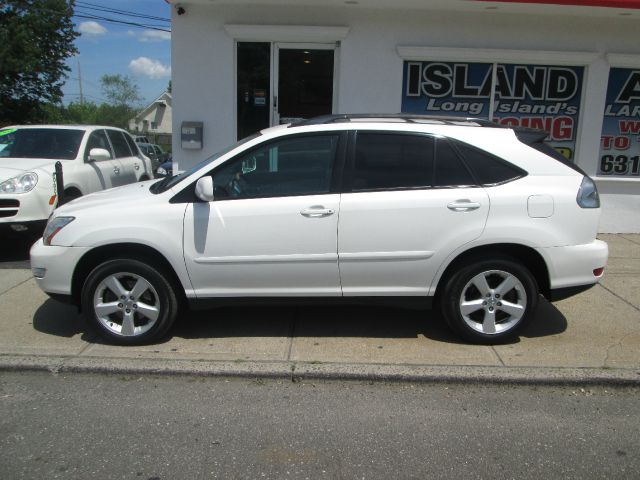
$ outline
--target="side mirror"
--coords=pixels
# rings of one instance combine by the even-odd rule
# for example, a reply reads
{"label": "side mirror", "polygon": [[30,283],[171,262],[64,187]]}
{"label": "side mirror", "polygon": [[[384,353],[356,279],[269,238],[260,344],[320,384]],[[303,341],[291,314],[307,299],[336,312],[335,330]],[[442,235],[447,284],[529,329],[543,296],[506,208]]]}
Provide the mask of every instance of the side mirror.
{"label": "side mirror", "polygon": [[92,148],[89,153],[88,160],[90,162],[107,160],[111,159],[111,155],[109,151],[105,149],[99,148]]}
{"label": "side mirror", "polygon": [[199,179],[196,183],[195,189],[195,193],[198,198],[206,202],[210,202],[214,200],[214,193],[213,180],[211,176],[204,176]]}

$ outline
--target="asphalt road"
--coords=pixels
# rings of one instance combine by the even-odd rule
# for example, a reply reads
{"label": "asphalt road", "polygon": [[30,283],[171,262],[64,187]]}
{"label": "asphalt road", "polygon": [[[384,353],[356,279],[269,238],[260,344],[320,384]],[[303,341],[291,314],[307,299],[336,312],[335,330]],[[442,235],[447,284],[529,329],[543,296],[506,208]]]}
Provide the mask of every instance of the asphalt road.
{"label": "asphalt road", "polygon": [[336,383],[293,383],[285,381],[229,380],[207,377],[127,377],[71,374],[66,376],[41,373],[1,373],[0,378],[0,479],[91,478],[191,479],[208,478],[338,479],[365,478],[510,478],[529,479],[552,478],[636,478],[640,469],[640,406],[637,389],[490,386]]}

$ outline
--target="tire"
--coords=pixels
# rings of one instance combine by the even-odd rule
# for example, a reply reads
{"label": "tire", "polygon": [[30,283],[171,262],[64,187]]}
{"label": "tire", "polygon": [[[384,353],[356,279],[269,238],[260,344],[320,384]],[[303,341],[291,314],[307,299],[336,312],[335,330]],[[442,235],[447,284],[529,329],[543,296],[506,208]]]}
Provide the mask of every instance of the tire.
{"label": "tire", "polygon": [[166,334],[174,322],[178,311],[178,302],[175,290],[161,270],[136,260],[128,259],[117,259],[105,262],[97,266],[88,276],[82,289],[81,300],[84,317],[90,325],[94,327],[102,337],[111,343],[122,345],[140,345],[155,342]]}
{"label": "tire", "polygon": [[514,259],[507,257],[495,257],[490,259],[482,260],[478,259],[456,270],[445,282],[443,293],[440,298],[440,306],[441,312],[451,329],[472,343],[487,344],[497,344],[515,339],[530,320],[538,302],[538,287],[535,279],[526,267]]}

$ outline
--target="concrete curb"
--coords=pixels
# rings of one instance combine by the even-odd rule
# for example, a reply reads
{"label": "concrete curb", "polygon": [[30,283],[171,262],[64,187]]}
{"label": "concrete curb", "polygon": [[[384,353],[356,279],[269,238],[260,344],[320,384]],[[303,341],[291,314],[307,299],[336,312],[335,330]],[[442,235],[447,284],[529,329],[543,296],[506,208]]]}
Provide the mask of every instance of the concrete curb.
{"label": "concrete curb", "polygon": [[144,359],[52,356],[0,355],[0,371],[44,371],[54,373],[95,373],[129,375],[174,375],[209,376],[235,378],[258,378],[287,379],[293,381],[330,380],[441,383],[543,385],[585,385],[640,386],[640,369],[558,368],[453,366],[320,363],[290,362],[261,362],[251,361],[241,362],[165,359]]}

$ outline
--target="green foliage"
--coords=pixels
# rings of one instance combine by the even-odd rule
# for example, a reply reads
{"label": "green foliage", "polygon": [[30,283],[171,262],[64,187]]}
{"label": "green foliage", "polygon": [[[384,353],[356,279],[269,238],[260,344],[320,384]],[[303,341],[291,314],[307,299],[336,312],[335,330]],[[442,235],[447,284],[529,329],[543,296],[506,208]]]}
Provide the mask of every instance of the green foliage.
{"label": "green foliage", "polygon": [[92,102],[73,102],[66,106],[61,105],[57,106],[49,105],[46,108],[46,123],[65,124],[80,124],[89,125],[94,124],[112,126],[127,129],[129,120],[135,116],[136,112],[134,109],[126,105],[111,105],[103,103],[99,105]]}
{"label": "green foliage", "polygon": [[130,77],[121,75],[120,74],[110,75],[105,74],[100,79],[101,86],[104,95],[110,104],[120,106],[131,106],[137,103],[141,100],[138,87]]}
{"label": "green foliage", "polygon": [[0,5],[0,125],[40,122],[51,113],[45,105],[59,103],[62,97],[62,87],[68,68],[65,64],[65,59],[78,52],[72,41],[79,35],[74,31],[71,18],[73,14],[74,0],[1,0]]}

